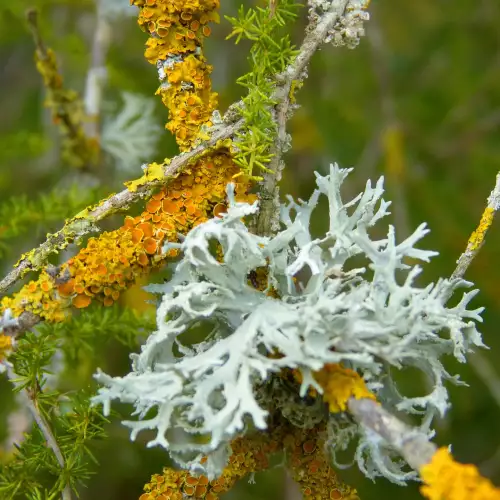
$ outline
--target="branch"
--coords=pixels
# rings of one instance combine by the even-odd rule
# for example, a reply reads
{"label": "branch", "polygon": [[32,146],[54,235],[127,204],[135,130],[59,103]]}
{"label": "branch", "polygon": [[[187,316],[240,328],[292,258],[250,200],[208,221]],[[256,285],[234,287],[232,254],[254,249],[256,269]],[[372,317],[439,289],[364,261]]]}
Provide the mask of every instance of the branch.
{"label": "branch", "polygon": [[45,242],[36,248],[25,254],[21,258],[16,264],[14,269],[0,281],[0,293],[5,291],[24,276],[27,272],[41,269],[45,264],[49,255],[63,249],[72,241],[77,240],[84,235],[100,231],[95,223],[118,211],[129,209],[129,205],[151,195],[154,188],[167,183],[187,165],[205,153],[219,141],[233,136],[243,125],[243,120],[241,119],[236,122],[227,124],[216,130],[208,141],[202,143],[188,152],[180,154],[167,163],[160,165],[159,172],[147,168],[144,177],[130,183],[130,187],[101,201],[96,205],[85,209],[66,222],[60,230],[53,234],[49,234]]}
{"label": "branch", "polygon": [[496,181],[495,186],[487,200],[487,205],[482,215],[479,225],[469,238],[465,252],[460,257],[457,262],[457,266],[452,275],[451,279],[463,278],[464,274],[484,243],[486,234],[492,223],[496,212],[500,207],[500,171],[496,177]]}
{"label": "branch", "polygon": [[[39,409],[37,401],[32,392],[26,389],[22,389],[21,393],[24,397],[26,401],[26,404],[44,437],[48,447],[52,450],[60,467],[64,472],[66,465],[64,457],[52,431],[49,424]],[[13,370],[11,364],[7,362],[3,362],[2,364],[6,369],[8,377],[12,384],[17,387],[16,379],[16,375]],[[68,482],[67,482],[62,493],[62,500],[72,500],[71,488]]]}
{"label": "branch", "polygon": [[388,412],[378,403],[371,399],[364,398],[360,399],[350,398],[348,402],[348,408],[351,413],[360,424],[384,438],[390,445],[394,446],[412,468],[418,471],[422,466],[430,462],[437,449],[436,445],[429,441],[426,435],[402,422],[397,418]]}
{"label": "branch", "polygon": [[269,165],[271,171],[263,174],[264,179],[259,189],[260,201],[260,208],[256,224],[256,233],[262,235],[271,235],[279,229],[279,193],[278,184],[284,167],[282,156],[287,144],[286,122],[291,116],[290,95],[293,83],[301,82],[306,76],[306,70],[310,60],[319,47],[325,40],[329,31],[333,29],[340,16],[344,13],[348,0],[333,0],[330,11],[322,16],[320,22],[315,25],[312,20],[306,29],[307,34],[293,63],[275,79],[280,83],[273,98],[278,102],[275,109],[275,115],[277,127],[277,136],[274,147],[271,152],[274,155]]}

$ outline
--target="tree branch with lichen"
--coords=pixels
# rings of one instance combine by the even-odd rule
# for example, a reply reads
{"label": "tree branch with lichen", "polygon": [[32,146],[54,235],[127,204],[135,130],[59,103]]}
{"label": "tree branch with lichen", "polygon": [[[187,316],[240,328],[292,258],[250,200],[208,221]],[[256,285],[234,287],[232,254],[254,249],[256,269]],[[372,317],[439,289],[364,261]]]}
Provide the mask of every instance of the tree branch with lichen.
{"label": "tree branch with lichen", "polygon": [[147,166],[143,176],[128,183],[128,188],[110,196],[97,204],[86,208],[67,221],[63,227],[55,233],[48,235],[47,239],[38,247],[23,255],[15,265],[14,269],[5,276],[0,282],[0,293],[5,291],[14,284],[25,276],[27,272],[40,270],[46,263],[49,255],[58,252],[66,247],[71,242],[77,241],[84,236],[100,230],[96,223],[118,212],[126,210],[135,202],[150,197],[155,188],[168,183],[188,165],[207,152],[219,142],[231,137],[243,124],[241,119],[214,132],[210,138],[190,151],[176,156],[167,163],[159,164],[154,163]]}
{"label": "tree branch with lichen", "polygon": [[[144,175],[139,179],[130,182],[127,189],[109,197],[98,204],[87,208],[67,221],[62,229],[51,235],[37,248],[22,256],[12,271],[0,281],[0,293],[6,290],[29,272],[41,269],[45,264],[49,255],[65,248],[68,244],[88,234],[99,231],[95,223],[121,210],[125,210],[133,203],[143,198],[151,196],[153,189],[166,183],[181,171],[181,169],[213,148],[220,142],[233,138],[238,131],[244,128],[245,123],[237,110],[240,103],[237,103],[228,109],[227,117],[209,131],[211,137],[164,164],[153,163],[148,166]],[[280,83],[273,98],[277,104],[277,110],[279,121],[278,141],[280,150],[286,142],[286,132],[285,128],[288,112],[291,87],[293,83],[301,79],[310,59],[344,10],[347,0],[334,2],[332,8],[306,37],[293,64],[284,72],[275,78]],[[276,216],[276,196],[268,197],[270,187],[278,182],[278,178],[273,174],[267,174],[261,192],[262,199],[258,225],[260,232],[267,232],[271,219]],[[280,158],[280,154],[276,153],[276,161]],[[176,134],[180,129],[171,129]]]}
{"label": "tree branch with lichen", "polygon": [[500,171],[496,176],[496,180],[495,185],[488,198],[486,207],[483,212],[478,226],[469,238],[465,252],[458,259],[456,268],[452,274],[452,278],[462,278],[473,260],[476,256],[484,243],[486,235],[493,222],[496,213],[500,207]]}

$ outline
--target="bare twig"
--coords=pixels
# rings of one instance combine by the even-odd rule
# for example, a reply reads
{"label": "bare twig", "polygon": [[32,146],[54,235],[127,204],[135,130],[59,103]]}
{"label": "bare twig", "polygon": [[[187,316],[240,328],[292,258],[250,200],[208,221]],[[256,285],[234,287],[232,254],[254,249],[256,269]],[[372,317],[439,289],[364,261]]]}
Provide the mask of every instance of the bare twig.
{"label": "bare twig", "polygon": [[351,413],[359,423],[384,438],[388,443],[396,448],[410,466],[417,471],[425,464],[429,463],[437,449],[436,445],[429,441],[428,437],[423,433],[407,425],[391,414],[375,401],[367,398],[360,399],[350,398],[348,402],[348,408]]}
{"label": "bare twig", "polygon": [[273,172],[263,174],[264,179],[259,189],[260,203],[260,208],[256,224],[256,234],[267,235],[274,233],[279,227],[279,194],[278,185],[284,166],[282,159],[282,155],[287,143],[286,123],[290,116],[290,93],[293,82],[302,81],[305,77],[305,71],[310,60],[319,47],[325,40],[328,34],[345,10],[348,0],[334,0],[329,12],[322,16],[320,21],[314,26],[309,25],[306,30],[307,34],[294,61],[284,72],[277,76],[276,80],[280,83],[274,96],[278,103],[275,109],[275,119],[277,126],[277,136],[274,147],[271,153],[274,155],[268,168]]}
{"label": "bare twig", "polygon": [[28,24],[28,26],[32,34],[37,52],[39,58],[44,59],[48,58],[47,49],[44,43],[39,29],[38,20],[38,13],[36,9],[29,9],[26,13],[26,17]]}
{"label": "bare twig", "polygon": [[111,27],[101,11],[101,7],[102,1],[97,1],[96,24],[93,37],[91,59],[91,64],[87,76],[84,98],[85,111],[88,119],[84,126],[86,135],[90,138],[99,139],[100,133],[99,121],[101,109],[103,85],[106,79],[106,70],[105,61],[111,40]]}
{"label": "bare twig", "polygon": [[490,194],[487,200],[487,205],[483,212],[479,225],[469,238],[465,252],[460,257],[457,262],[457,266],[451,277],[453,279],[462,278],[472,261],[476,256],[483,244],[484,243],[486,234],[492,223],[496,212],[500,207],[500,171],[496,177],[495,187]]}
{"label": "bare twig", "polygon": [[[65,471],[66,465],[64,457],[52,431],[48,422],[40,410],[36,399],[30,391],[24,388],[21,392],[25,399],[26,405],[28,408],[43,435],[48,446],[52,450],[61,469]],[[17,386],[16,380],[17,376],[14,372],[10,363],[5,361],[1,363],[6,369],[8,377],[14,386]],[[72,494],[70,485],[67,482],[62,493],[62,500],[72,500]]]}

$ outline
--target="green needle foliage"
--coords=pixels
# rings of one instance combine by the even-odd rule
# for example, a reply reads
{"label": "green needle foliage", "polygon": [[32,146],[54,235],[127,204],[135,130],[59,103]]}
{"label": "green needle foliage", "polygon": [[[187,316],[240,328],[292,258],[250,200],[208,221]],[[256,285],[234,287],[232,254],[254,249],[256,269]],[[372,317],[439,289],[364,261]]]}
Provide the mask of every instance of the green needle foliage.
{"label": "green needle foliage", "polygon": [[234,160],[253,180],[263,180],[260,176],[254,175],[256,168],[262,171],[269,172],[267,165],[273,156],[270,151],[276,136],[276,125],[273,119],[271,110],[276,103],[272,98],[276,83],[273,77],[283,72],[298,53],[287,31],[287,22],[296,18],[300,5],[291,0],[284,0],[279,2],[273,10],[269,7],[264,8],[260,7],[245,9],[244,5],[239,8],[237,17],[225,16],[233,28],[227,39],[235,37],[236,44],[245,39],[253,42],[249,54],[250,71],[237,79],[237,83],[247,89],[247,95],[242,99],[241,114],[246,122],[245,128],[237,134],[235,142],[237,149]]}
{"label": "green needle foliage", "polygon": [[42,227],[46,231],[49,224],[62,223],[64,219],[72,216],[87,206],[98,201],[105,192],[101,189],[81,189],[81,186],[74,184],[68,189],[57,188],[47,194],[41,194],[35,199],[29,199],[27,195],[13,196],[0,204],[0,220],[4,221],[0,226],[0,257],[4,256],[8,250],[7,240],[21,236],[29,231],[34,229],[41,232]]}
{"label": "green needle foliage", "polygon": [[42,324],[33,332],[29,332],[18,341],[15,352],[9,357],[15,377],[12,381],[16,392],[31,400],[30,404],[45,421],[53,434],[64,460],[64,467],[62,468],[39,426],[35,423],[20,445],[16,445],[13,457],[0,467],[0,498],[7,500],[21,498],[49,500],[59,498],[67,484],[76,492],[95,472],[98,463],[92,451],[92,443],[105,437],[104,426],[108,421],[102,414],[99,408],[90,405],[90,398],[94,392],[89,386],[83,390],[65,392],[56,387],[51,387],[50,376],[57,371],[57,354],[63,354],[66,373],[81,375],[82,370],[93,370],[98,354],[105,351],[105,345],[114,341],[131,348],[137,348],[140,336],[147,335],[155,327],[154,314],[139,313],[132,309],[125,309],[115,306],[109,308],[93,307],[61,324]]}
{"label": "green needle foliage", "polygon": [[43,324],[38,327],[38,331],[47,336],[53,335],[59,341],[66,360],[70,363],[89,357],[95,358],[97,353],[102,352],[103,347],[113,341],[117,342],[130,349],[137,348],[141,337],[146,338],[155,328],[155,320],[154,313],[138,313],[135,309],[123,308],[115,304],[107,308],[94,305],[83,311],[78,315],[74,315],[66,321],[58,324]]}
{"label": "green needle foliage", "polygon": [[13,366],[15,391],[22,393],[22,397],[30,399],[30,406],[38,415],[37,419],[43,419],[53,435],[64,461],[64,468],[59,462],[54,451],[47,443],[47,439],[39,425],[35,424],[20,445],[16,445],[13,458],[5,464],[0,465],[0,498],[7,500],[21,498],[50,500],[59,497],[68,484],[74,491],[88,480],[93,472],[91,468],[97,463],[90,446],[92,442],[105,437],[104,426],[107,422],[98,409],[90,405],[91,391],[83,391],[64,393],[49,387],[48,377],[51,373],[51,363],[58,347],[58,337],[53,334],[45,334],[38,332],[29,332],[19,341],[16,350],[9,359]]}

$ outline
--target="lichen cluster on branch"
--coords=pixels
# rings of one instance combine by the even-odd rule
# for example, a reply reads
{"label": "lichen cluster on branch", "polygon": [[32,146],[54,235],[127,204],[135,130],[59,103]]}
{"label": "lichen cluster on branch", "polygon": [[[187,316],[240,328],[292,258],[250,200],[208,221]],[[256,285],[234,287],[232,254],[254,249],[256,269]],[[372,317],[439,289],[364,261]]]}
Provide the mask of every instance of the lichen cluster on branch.
{"label": "lichen cluster on branch", "polygon": [[[443,280],[420,289],[415,282],[421,267],[405,264],[408,258],[427,261],[436,253],[415,247],[427,231],[424,224],[398,245],[391,226],[385,238],[373,241],[368,230],[387,213],[388,203],[382,199],[383,179],[352,200],[343,202],[339,188],[350,171],[332,166],[328,176],[317,175],[317,189],[307,203],[290,200],[281,210],[282,230],[272,238],[250,233],[243,219],[257,212],[258,205],[236,202],[232,185],[228,187],[228,212],[194,227],[179,245],[166,245],[170,249],[179,249],[183,255],[169,284],[150,285],[149,290],[162,295],[157,314],[158,330],[150,336],[139,354],[132,355],[132,371],[121,378],[98,373],[97,380],[103,385],[94,401],[104,404],[105,415],[114,399],[133,404],[140,420],[126,423],[132,430],[132,438],[145,429],[157,431],[149,445],[165,447],[183,468],[217,476],[227,464],[227,446],[251,424],[260,429],[267,428],[268,410],[263,406],[258,386],[274,379],[284,368],[300,372],[300,384],[289,389],[304,398],[312,388],[322,395],[332,412],[346,410],[348,398],[375,397],[383,404],[388,397],[399,410],[411,414],[425,412],[428,421],[437,412],[443,414],[449,405],[444,380],[456,380],[445,371],[441,358],[446,353],[462,361],[471,347],[483,344],[474,322],[481,320],[480,311],[466,308],[475,293],[469,291],[453,308],[445,305],[455,290],[469,284],[461,280]],[[362,471],[371,478],[381,474],[400,484],[416,475],[401,469],[400,463],[391,459],[395,450],[359,427],[360,440],[356,457]],[[423,397],[408,397],[391,390],[391,367],[414,366],[430,377],[431,391]],[[330,217],[329,230],[320,238],[311,237],[309,225],[320,196],[327,196]],[[182,335],[205,323],[210,332],[207,337],[195,345],[182,344]],[[248,276],[266,267],[268,288],[260,291],[249,283]],[[302,422],[315,421],[305,415],[317,408],[304,403],[294,409],[303,413]],[[210,252],[210,241],[217,241],[223,251],[217,259]],[[352,267],[354,257],[365,259],[366,267]],[[169,428],[185,428],[188,435],[169,434]],[[335,448],[336,435],[329,444]],[[303,273],[309,278],[295,279]]]}

